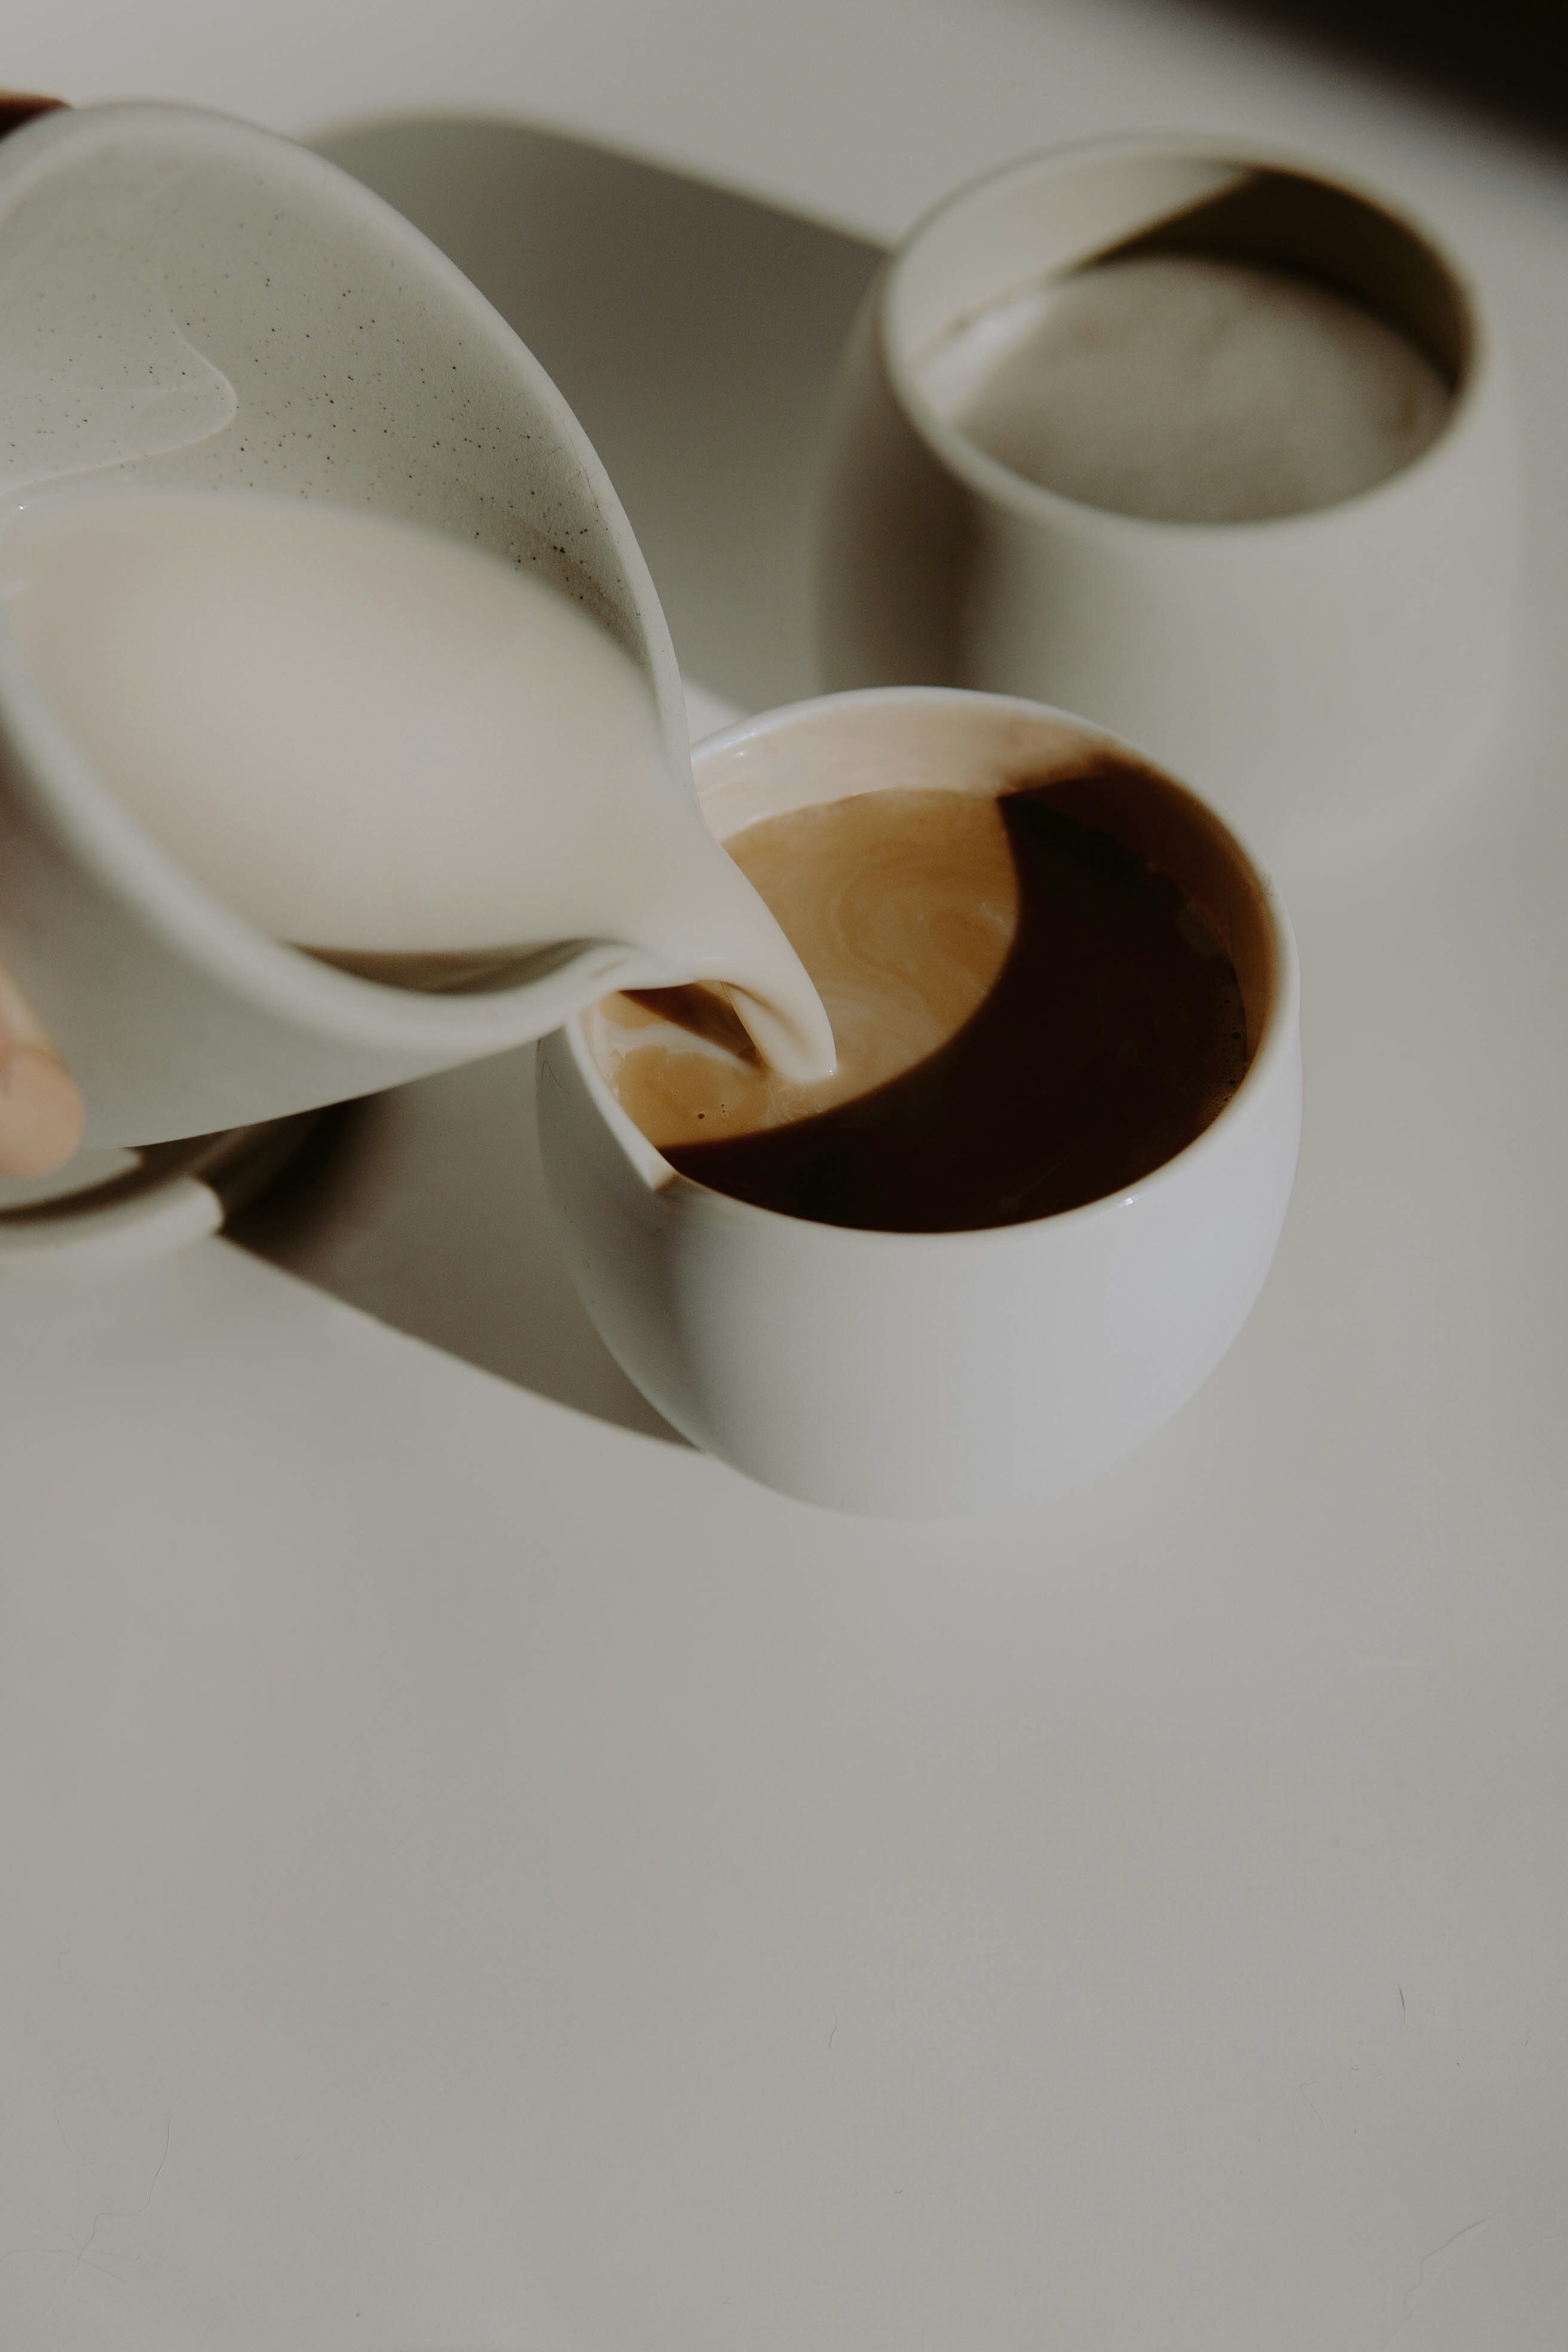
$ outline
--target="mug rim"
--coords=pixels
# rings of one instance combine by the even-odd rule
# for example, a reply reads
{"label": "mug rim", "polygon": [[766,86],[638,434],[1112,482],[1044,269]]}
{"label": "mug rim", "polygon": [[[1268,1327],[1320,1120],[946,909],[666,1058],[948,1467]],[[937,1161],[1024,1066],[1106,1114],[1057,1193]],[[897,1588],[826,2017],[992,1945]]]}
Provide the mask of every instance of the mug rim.
{"label": "mug rim", "polygon": [[913,1246],[947,1249],[1026,1245],[1047,1232],[1078,1233],[1172,1187],[1220,1149],[1298,1046],[1300,1015],[1300,964],[1291,920],[1272,874],[1248,841],[1204,793],[1110,730],[1034,698],[960,688],[898,685],[858,688],[813,697],[735,720],[693,745],[693,769],[700,783],[703,761],[831,711],[850,708],[944,706],[1054,722],[1131,759],[1189,794],[1220,830],[1255,887],[1268,920],[1274,979],[1261,1034],[1236,1090],[1212,1120],[1183,1148],[1130,1185],[1073,1208],[1009,1223],[914,1232],[829,1223],[739,1199],[676,1169],[636,1126],[595,1062],[584,1034],[591,1005],[574,1014],[557,1032],[595,1110],[631,1164],[656,1193],[684,1188],[732,1217],[828,1237],[821,1245],[853,1249]]}
{"label": "mug rim", "polygon": [[[1365,509],[1370,502],[1420,491],[1419,477],[1443,462],[1474,415],[1499,364],[1496,337],[1474,278],[1444,237],[1383,189],[1296,150],[1200,133],[1132,132],[1061,142],[979,173],[928,208],[900,240],[879,274],[872,296],[878,349],[900,409],[942,465],[976,494],[1031,522],[1072,522],[1132,537],[1254,543],[1268,534],[1332,528],[1335,519]],[[1094,504],[1037,482],[991,456],[946,420],[926,396],[893,331],[892,310],[901,279],[931,231],[1009,182],[1048,178],[1073,168],[1131,159],[1209,162],[1309,180],[1347,196],[1388,221],[1431,257],[1443,273],[1465,320],[1468,359],[1442,425],[1426,446],[1389,474],[1342,499],[1282,515],[1208,522],[1139,515]]]}
{"label": "mug rim", "polygon": [[[258,929],[202,885],[128,812],[66,731],[32,681],[13,633],[0,612],[0,738],[16,745],[13,793],[100,886],[217,985],[236,991],[253,1005],[339,1042],[400,1053],[478,1055],[518,1044],[518,1011],[530,1008],[524,1036],[536,1035],[581,1001],[584,990],[627,961],[625,945],[608,940],[563,941],[561,960],[538,977],[470,994],[407,990],[344,971]],[[684,698],[656,588],[617,493],[568,402],[530,347],[438,247],[372,190],[302,143],[219,110],[170,101],[128,100],[53,110],[21,126],[0,145],[0,219],[65,163],[61,148],[144,140],[257,158],[310,191],[318,201],[366,223],[465,316],[466,329],[523,379],[597,504],[645,640],[647,661],[626,653],[647,687],[666,750],[685,751]],[[137,496],[111,467],[19,488],[4,500],[8,512],[39,491],[53,498]],[[219,494],[287,500],[299,493],[239,486]],[[386,509],[357,504],[352,509],[395,525],[402,520]],[[436,525],[408,526],[466,543]]]}

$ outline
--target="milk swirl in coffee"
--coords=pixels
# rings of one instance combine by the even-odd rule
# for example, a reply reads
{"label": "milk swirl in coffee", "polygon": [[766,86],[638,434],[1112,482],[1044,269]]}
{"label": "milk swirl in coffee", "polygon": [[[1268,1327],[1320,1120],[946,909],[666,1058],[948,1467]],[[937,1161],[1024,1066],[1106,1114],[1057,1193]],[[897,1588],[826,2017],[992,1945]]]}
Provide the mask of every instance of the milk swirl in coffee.
{"label": "milk swirl in coffee", "polygon": [[916,372],[922,390],[942,416],[987,455],[1039,485],[1102,509],[1180,523],[1242,523],[1326,508],[1372,487],[1413,461],[1441,432],[1453,402],[1450,389],[1425,352],[1354,299],[1307,276],[1216,255],[1170,252],[1131,255],[1027,286],[962,320],[923,354]]}
{"label": "milk swirl in coffee", "polygon": [[0,604],[32,684],[101,783],[199,883],[260,929],[373,978],[411,986],[475,985],[525,968],[528,956],[594,940],[625,943],[668,979],[721,982],[767,1062],[800,1079],[832,1067],[831,1036],[808,980],[770,914],[705,830],[693,801],[668,773],[648,690],[628,657],[577,606],[508,563],[429,531],[331,505],[244,494],[138,491],[29,499],[0,528]]}
{"label": "milk swirl in coffee", "polygon": [[760,820],[731,838],[730,850],[778,915],[818,986],[834,1024],[839,1062],[832,1079],[802,1088],[761,1067],[722,1011],[699,991],[606,1000],[589,1019],[589,1044],[626,1112],[679,1172],[755,1204],[827,1223],[894,1231],[952,1231],[1023,1222],[1082,1206],[1129,1188],[1191,1144],[1226,1105],[1245,1073],[1267,986],[1257,966],[1256,890],[1216,830],[1182,790],[1132,763],[1105,761],[1079,773],[1017,779],[998,797],[894,787]]}

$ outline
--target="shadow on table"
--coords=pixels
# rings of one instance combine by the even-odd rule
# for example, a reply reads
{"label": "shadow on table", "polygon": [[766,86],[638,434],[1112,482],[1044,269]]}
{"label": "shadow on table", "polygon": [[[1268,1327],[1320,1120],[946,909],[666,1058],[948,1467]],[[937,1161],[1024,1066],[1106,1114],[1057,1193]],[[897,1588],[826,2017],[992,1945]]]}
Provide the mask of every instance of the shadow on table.
{"label": "shadow on table", "polygon": [[[608,467],[650,565],[684,671],[737,705],[759,709],[814,690],[808,621],[808,534],[812,467],[824,409],[843,338],[879,257],[873,247],[748,199],[524,125],[446,117],[371,122],[319,139],[319,149],[387,199],[442,247],[514,326],[563,390]],[[519,1384],[625,1428],[679,1441],[613,1363],[575,1297],[550,1225],[533,1123],[531,1049],[437,1077],[331,1114],[285,1178],[230,1227],[235,1241],[402,1331]]]}
{"label": "shadow on table", "polygon": [[577,1298],[553,1234],[537,1146],[531,1046],[345,1107],[331,1114],[282,1179],[229,1226],[231,1239],[378,1319],[492,1373],[622,1427],[681,1442],[626,1378],[605,1349]]}

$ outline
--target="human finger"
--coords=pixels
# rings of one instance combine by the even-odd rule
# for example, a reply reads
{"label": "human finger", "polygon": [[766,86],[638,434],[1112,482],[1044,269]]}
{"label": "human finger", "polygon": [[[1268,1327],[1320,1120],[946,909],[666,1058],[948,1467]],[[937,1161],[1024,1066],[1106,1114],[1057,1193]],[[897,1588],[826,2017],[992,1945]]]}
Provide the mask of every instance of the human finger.
{"label": "human finger", "polygon": [[31,1006],[5,971],[0,968],[0,1174],[30,1178],[50,1173],[68,1160],[81,1140],[85,1114],[80,1094]]}

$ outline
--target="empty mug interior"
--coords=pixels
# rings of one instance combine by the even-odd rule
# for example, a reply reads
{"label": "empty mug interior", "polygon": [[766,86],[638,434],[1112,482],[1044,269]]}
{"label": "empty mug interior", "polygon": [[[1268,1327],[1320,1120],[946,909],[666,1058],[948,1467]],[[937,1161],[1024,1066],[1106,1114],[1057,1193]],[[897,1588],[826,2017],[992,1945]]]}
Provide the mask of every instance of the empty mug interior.
{"label": "empty mug interior", "polygon": [[[333,165],[288,141],[199,110],[140,104],[56,113],[8,140],[0,177],[0,385],[8,413],[0,503],[146,488],[267,493],[365,509],[482,549],[547,583],[589,614],[647,678],[668,744],[683,754],[687,737],[678,675],[651,584],[606,477],[554,386],[507,326],[450,263],[393,210]],[[522,953],[498,940],[494,955],[332,958],[342,971],[402,995],[503,994],[519,986],[564,983],[585,942]]]}
{"label": "empty mug interior", "polygon": [[953,200],[915,233],[889,277],[884,317],[890,362],[903,398],[924,429],[947,441],[963,439],[931,407],[918,382],[918,369],[933,346],[968,320],[1038,283],[1095,265],[1162,252],[1236,260],[1303,278],[1352,299],[1405,338],[1430,361],[1451,395],[1445,435],[1476,370],[1479,339],[1476,313],[1457,271],[1424,234],[1386,205],[1305,170],[1221,154],[1120,149],[1037,159],[998,175]]}

